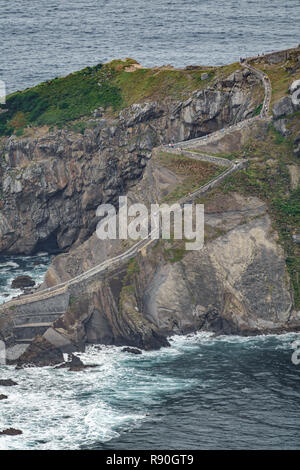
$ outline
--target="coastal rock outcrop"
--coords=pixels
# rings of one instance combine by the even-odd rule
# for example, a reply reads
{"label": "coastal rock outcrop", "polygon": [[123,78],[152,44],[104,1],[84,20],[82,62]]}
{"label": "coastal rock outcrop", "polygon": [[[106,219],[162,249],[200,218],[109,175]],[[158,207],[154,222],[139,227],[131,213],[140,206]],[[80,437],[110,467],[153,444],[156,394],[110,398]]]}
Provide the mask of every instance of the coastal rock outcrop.
{"label": "coastal rock outcrop", "polygon": [[[299,110],[300,108],[300,80],[294,80],[289,88],[289,95],[283,97],[273,105],[272,110],[274,121],[274,127],[284,138],[290,133],[286,126],[287,122],[286,117]],[[295,149],[295,154],[297,154],[298,149]],[[295,140],[295,144],[297,143]]]}
{"label": "coastal rock outcrop", "polygon": [[34,341],[19,358],[15,361],[17,368],[29,365],[40,367],[56,365],[64,362],[64,358],[62,353],[60,349],[54,346],[42,336],[37,336]]}
{"label": "coastal rock outcrop", "polygon": [[35,282],[30,276],[26,275],[20,275],[13,280],[11,284],[11,287],[15,289],[20,289],[29,287],[33,287],[35,284]]}
{"label": "coastal rock outcrop", "polygon": [[[12,348],[27,340],[31,343],[15,362],[19,368],[26,364],[63,366],[63,354],[83,350],[86,344],[110,344],[129,347],[126,352],[155,349],[169,346],[167,336],[202,330],[218,333],[246,335],[300,330],[300,315],[294,308],[293,290],[284,250],[278,242],[279,236],[272,223],[261,187],[266,188],[260,176],[263,168],[273,171],[278,162],[268,156],[268,161],[255,148],[254,144],[267,138],[273,144],[278,136],[269,124],[269,118],[259,116],[261,93],[254,100],[250,90],[260,80],[249,70],[234,70],[231,74],[212,86],[187,94],[183,101],[151,100],[131,105],[116,116],[95,112],[83,135],[65,130],[32,139],[10,138],[5,142],[2,163],[2,186],[4,196],[0,221],[2,250],[9,252],[32,253],[38,249],[67,250],[54,258],[43,285],[33,296],[24,296],[0,308],[0,338]],[[101,203],[111,203],[117,206],[119,196],[126,193],[130,202],[142,202],[147,205],[167,200],[172,192],[178,200],[185,182],[188,191],[205,178],[207,167],[193,167],[189,179],[176,159],[170,163],[174,155],[184,159],[186,153],[168,155],[168,149],[159,145],[193,138],[219,130],[255,115],[255,119],[246,121],[227,132],[218,132],[215,139],[206,138],[196,150],[196,162],[200,152],[227,154],[226,165],[235,172],[243,167],[245,172],[228,177],[223,187],[210,187],[210,195],[205,200],[205,247],[192,253],[184,249],[184,240],[160,240],[149,243],[140,250],[105,265],[105,270],[97,265],[127,250],[135,243],[131,240],[99,240],[95,234],[97,206]],[[284,99],[274,106],[274,125],[287,135],[286,116],[296,109],[292,97],[299,88],[295,85]],[[297,186],[298,174],[293,165],[288,166],[286,180],[292,175],[286,189]],[[251,151],[252,145],[255,165],[251,166]],[[73,370],[82,370],[82,364],[78,363]],[[218,174],[219,169],[211,168],[211,174]],[[192,178],[196,172],[200,179],[194,182]],[[249,197],[248,187],[254,191]],[[216,162],[215,157],[205,156]]]}
{"label": "coastal rock outcrop", "polygon": [[1,431],[0,430],[0,435],[3,435],[14,436],[23,434],[24,433],[20,430],[13,428],[8,428]]}
{"label": "coastal rock outcrop", "polygon": [[253,74],[251,84],[248,76],[236,72],[233,78],[234,86],[228,89],[223,82],[216,82],[213,87],[191,93],[185,101],[163,100],[159,102],[155,101],[134,104],[120,112],[118,117],[100,117],[95,117],[86,122],[86,128],[83,136],[70,129],[58,130],[41,136],[20,138],[15,136],[2,140],[1,147],[2,158],[0,162],[0,253],[32,254],[38,251],[48,251],[54,253],[66,250],[85,241],[94,232],[97,221],[95,213],[99,203],[116,203],[118,196],[126,193],[131,186],[142,176],[147,161],[151,156],[151,150],[159,144],[183,140],[209,133],[252,115],[257,104],[250,91],[253,81],[259,86],[259,81]]}

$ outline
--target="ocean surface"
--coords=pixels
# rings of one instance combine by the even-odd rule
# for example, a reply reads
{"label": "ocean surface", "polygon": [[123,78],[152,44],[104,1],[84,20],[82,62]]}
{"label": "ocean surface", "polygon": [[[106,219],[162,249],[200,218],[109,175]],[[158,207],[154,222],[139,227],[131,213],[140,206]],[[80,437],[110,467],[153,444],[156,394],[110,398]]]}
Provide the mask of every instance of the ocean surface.
{"label": "ocean surface", "polygon": [[299,27],[300,21],[300,0],[171,0],[15,0],[11,2],[0,0],[0,41],[1,47],[0,80],[5,80],[8,92],[24,89],[45,80],[66,74],[87,66],[117,58],[132,57],[145,66],[169,64],[180,67],[192,64],[213,65],[221,65],[239,60],[240,56],[250,56],[265,52],[296,46],[300,41]]}
{"label": "ocean surface", "polygon": [[[242,338],[234,336],[216,338],[206,332],[186,337],[172,337],[171,347],[137,356],[124,353],[117,347],[90,347],[81,357],[85,363],[97,364],[97,367],[78,372],[45,368],[28,368],[17,371],[11,366],[0,366],[0,378],[11,378],[20,384],[14,387],[0,387],[0,393],[8,394],[8,399],[0,401],[0,430],[12,426],[23,430],[23,435],[11,437],[0,436],[0,449],[300,449],[300,366],[292,363],[292,342],[300,336],[295,334]],[[52,77],[63,75],[87,66],[117,58],[133,57],[145,66],[169,64],[180,68],[190,64],[219,65],[236,61],[240,57],[295,46],[299,43],[300,0],[226,0],[147,0],[93,0],[16,0],[12,2],[0,0],[0,34],[1,48],[0,79],[6,82],[8,92],[26,88]],[[51,258],[45,253],[34,257],[0,257],[0,303],[19,293],[10,287],[12,279],[20,274],[30,274],[38,284],[42,280]]]}
{"label": "ocean surface", "polygon": [[119,347],[104,347],[100,350],[93,345],[81,356],[85,363],[98,365],[81,372],[73,372],[48,368],[29,368],[17,371],[7,366],[1,368],[1,378],[10,378],[19,383],[13,387],[0,387],[0,393],[8,394],[8,399],[0,402],[0,429],[14,427],[23,431],[23,435],[11,437],[0,436],[0,449],[230,449],[300,449],[300,366],[295,366],[291,360],[292,349],[291,344],[299,335],[293,334],[247,338],[233,337],[214,337],[206,332],[186,337],[177,336],[172,338],[170,347],[157,352],[146,352],[139,356],[122,353]]}
{"label": "ocean surface", "polygon": [[36,282],[36,286],[42,283],[46,272],[50,263],[52,256],[45,252],[41,252],[34,256],[0,256],[0,304],[4,303],[21,294],[24,291],[20,289],[12,289],[11,286],[12,281],[18,276],[23,275],[28,275]]}

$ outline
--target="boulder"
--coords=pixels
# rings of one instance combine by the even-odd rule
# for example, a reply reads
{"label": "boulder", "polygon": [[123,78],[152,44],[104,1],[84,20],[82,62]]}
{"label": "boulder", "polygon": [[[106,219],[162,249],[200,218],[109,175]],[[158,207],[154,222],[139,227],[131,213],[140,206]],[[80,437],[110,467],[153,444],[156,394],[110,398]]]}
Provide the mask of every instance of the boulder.
{"label": "boulder", "polygon": [[23,432],[20,430],[12,428],[8,428],[0,432],[0,435],[6,435],[13,436],[22,434]]}
{"label": "boulder", "polygon": [[9,397],[7,395],[1,394],[0,395],[0,400],[6,399]]}
{"label": "boulder", "polygon": [[125,352],[133,354],[142,354],[142,351],[136,348],[134,348],[126,347],[122,349],[122,352]]}
{"label": "boulder", "polygon": [[104,108],[100,107],[96,109],[95,109],[92,114],[94,118],[98,118],[102,117],[104,110]]}
{"label": "boulder", "polygon": [[37,367],[50,366],[58,364],[64,362],[63,354],[60,349],[54,346],[42,336],[37,336],[34,340],[25,351],[18,359],[16,363],[17,364],[17,368],[21,368],[25,365],[35,366]]}
{"label": "boulder", "polygon": [[76,350],[77,348],[67,336],[61,333],[54,328],[50,327],[46,331],[43,335],[44,338],[55,348],[59,348],[62,352],[69,353],[70,353]]}
{"label": "boulder", "polygon": [[293,151],[293,152],[296,157],[300,157],[300,143]]}
{"label": "boulder", "polygon": [[295,137],[294,142],[295,145],[300,144],[300,133]]}
{"label": "boulder", "polygon": [[20,275],[13,280],[11,284],[11,287],[15,289],[21,289],[35,286],[35,282],[30,276],[26,275]]}
{"label": "boulder", "polygon": [[295,80],[290,86],[289,89],[289,93],[292,94],[299,89],[300,89],[300,79],[297,79],[299,80]]}
{"label": "boulder", "polygon": [[0,386],[13,386],[18,385],[17,383],[10,379],[0,379]]}
{"label": "boulder", "polygon": [[291,114],[294,111],[291,97],[287,96],[283,97],[279,101],[274,104],[272,109],[273,115],[275,119],[278,119],[283,116]]}
{"label": "boulder", "polygon": [[85,365],[78,356],[71,354],[68,359],[70,359],[66,362],[55,367],[55,369],[59,369],[68,368],[70,372],[71,371],[81,371],[87,368],[97,367],[97,365],[96,364],[90,365]]}
{"label": "boulder", "polygon": [[294,234],[292,237],[294,243],[299,244],[300,244],[300,234]]}
{"label": "boulder", "polygon": [[279,119],[275,121],[274,122],[274,128],[284,137],[286,137],[287,136],[289,132],[286,127],[286,120],[284,119]]}

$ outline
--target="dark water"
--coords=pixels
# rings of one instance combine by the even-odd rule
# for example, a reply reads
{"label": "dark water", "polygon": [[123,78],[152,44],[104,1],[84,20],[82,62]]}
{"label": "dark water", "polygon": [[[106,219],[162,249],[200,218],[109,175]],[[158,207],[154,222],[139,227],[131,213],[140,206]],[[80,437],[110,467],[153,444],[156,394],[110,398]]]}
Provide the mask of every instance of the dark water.
{"label": "dark water", "polygon": [[[84,361],[99,364],[96,368],[73,374],[64,370],[54,370],[50,368],[15,370],[7,365],[0,368],[1,378],[10,377],[20,384],[0,392],[10,396],[0,404],[0,429],[12,426],[23,430],[22,436],[0,437],[0,447],[4,449],[250,449],[300,449],[300,367],[291,363],[292,343],[299,335],[270,336],[244,339],[236,337],[214,338],[204,333],[190,338],[177,337],[172,340],[172,347],[138,356],[130,356],[120,352],[120,348],[104,348],[100,351],[92,347],[83,355]],[[11,2],[0,0],[0,29],[1,51],[0,79],[6,80],[8,91],[25,88],[46,79],[114,58],[131,56],[147,67],[169,63],[180,67],[190,64],[222,64],[234,61],[240,57],[294,46],[299,43],[300,0],[243,0],[239,1],[203,0],[126,0],[88,1],[74,0],[18,0]],[[28,273],[41,282],[50,257],[42,256],[38,258],[0,258],[0,293],[2,301],[11,296],[10,282],[17,274]]]}
{"label": "dark water", "polygon": [[6,256],[0,255],[0,304],[5,302],[22,293],[22,289],[12,289],[11,286],[12,281],[18,276],[23,275],[30,275],[37,285],[42,282],[51,260],[51,256],[47,252],[42,252],[34,256]]}
{"label": "dark water", "polygon": [[10,367],[2,367],[0,376],[15,379],[20,385],[0,392],[9,394],[9,399],[2,401],[0,409],[0,428],[12,426],[24,431],[22,436],[0,437],[0,448],[5,449],[280,449],[300,449],[300,365],[294,365],[291,360],[293,340],[300,339],[300,335],[265,336],[252,338],[224,337],[215,338],[203,333],[191,337],[174,337],[170,348],[137,356],[123,353],[117,347],[103,347],[101,351],[91,347],[82,357],[85,362],[97,364],[96,368],[77,373],[47,368],[16,371]]}
{"label": "dark water", "polygon": [[0,36],[1,52],[0,79],[5,80],[9,92],[28,87],[50,78],[68,73],[87,66],[117,58],[133,57],[145,66],[161,65],[170,63],[180,67],[191,64],[216,65],[233,62],[244,56],[295,46],[300,42],[299,26],[300,20],[300,0],[171,0],[30,0],[16,0],[12,2],[0,0]]}

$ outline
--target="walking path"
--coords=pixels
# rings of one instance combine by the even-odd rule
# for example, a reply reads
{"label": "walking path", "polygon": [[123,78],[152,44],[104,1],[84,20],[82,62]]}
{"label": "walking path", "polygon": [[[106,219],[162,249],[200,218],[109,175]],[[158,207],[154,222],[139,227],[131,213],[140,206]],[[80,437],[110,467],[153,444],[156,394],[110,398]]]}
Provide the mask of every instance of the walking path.
{"label": "walking path", "polygon": [[[48,301],[52,298],[57,298],[67,293],[69,287],[78,285],[84,281],[92,279],[95,276],[115,268],[129,260],[148,245],[155,242],[158,239],[152,239],[153,234],[158,230],[156,226],[149,234],[147,238],[139,241],[130,248],[121,254],[99,264],[79,275],[69,280],[52,287],[41,290],[29,295],[22,296],[7,303],[9,305],[13,305],[16,310],[15,323],[15,327],[16,333],[19,332],[21,337],[18,341],[29,343],[34,338],[25,338],[27,329],[35,336],[34,332],[42,334],[49,327],[49,323],[62,314],[61,308],[55,313],[55,309],[51,309],[44,313],[37,313],[37,302],[44,301]],[[260,115],[240,122],[225,129],[219,130],[209,135],[174,144],[171,149],[169,146],[163,146],[168,152],[185,154],[190,158],[205,161],[209,161],[215,164],[226,167],[224,171],[212,180],[176,202],[180,204],[189,203],[193,201],[201,195],[215,187],[229,175],[243,168],[247,165],[247,160],[232,161],[210,155],[202,155],[198,153],[186,150],[181,150],[192,146],[197,143],[209,143],[214,141],[225,135],[248,126],[253,122],[260,120],[269,120],[268,114],[271,96],[271,85],[269,80],[261,71],[257,70],[251,66],[246,61],[240,65],[248,69],[259,77],[263,84],[265,91],[265,95],[263,104]],[[22,307],[21,313],[18,313],[18,306]],[[32,313],[30,311],[31,303],[32,305]]]}

